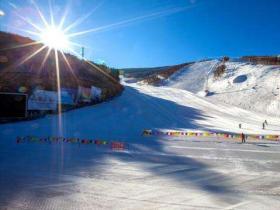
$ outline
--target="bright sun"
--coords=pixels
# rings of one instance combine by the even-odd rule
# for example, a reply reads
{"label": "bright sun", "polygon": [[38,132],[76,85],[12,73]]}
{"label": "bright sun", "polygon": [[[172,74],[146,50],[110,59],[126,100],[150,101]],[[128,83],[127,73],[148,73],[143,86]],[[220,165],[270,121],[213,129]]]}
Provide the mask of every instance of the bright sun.
{"label": "bright sun", "polygon": [[56,27],[52,26],[49,26],[51,27],[47,27],[44,31],[42,31],[40,35],[41,41],[41,42],[47,46],[52,49],[59,50],[64,50],[69,49],[69,41],[67,37],[64,33],[63,31]]}

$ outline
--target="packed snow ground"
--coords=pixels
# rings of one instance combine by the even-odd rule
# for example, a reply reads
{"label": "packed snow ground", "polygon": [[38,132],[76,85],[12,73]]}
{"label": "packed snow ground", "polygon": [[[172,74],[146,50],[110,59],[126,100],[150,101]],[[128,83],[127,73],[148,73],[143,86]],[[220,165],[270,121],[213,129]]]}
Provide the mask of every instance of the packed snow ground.
{"label": "packed snow ground", "polygon": [[[0,125],[0,209],[187,209],[279,209],[280,183],[279,179],[280,171],[280,148],[278,142],[251,142],[242,145],[235,141],[222,139],[204,138],[145,137],[141,136],[143,129],[206,130],[215,130],[254,133],[279,133],[280,128],[277,124],[278,119],[264,115],[207,101],[190,92],[176,88],[162,87],[140,86],[136,84],[125,84],[126,88],[122,95],[110,101],[94,106],[83,108],[62,114],[60,121],[58,115],[52,115],[45,118],[32,121]],[[25,136],[34,135],[43,137],[61,135],[68,137],[126,141],[129,145],[129,150],[125,152],[113,152],[108,148],[91,145],[59,144],[16,144],[16,136]],[[261,122],[266,118],[270,125],[266,130],[261,130]],[[243,122],[243,129],[238,129],[239,121]]]}
{"label": "packed snow ground", "polygon": [[[226,62],[227,71],[221,78],[215,79],[211,72],[212,68],[219,61],[214,60],[208,61],[198,62],[192,65],[186,67],[170,77],[165,83],[168,87],[173,87],[189,91],[199,95],[205,95],[204,92],[206,89],[211,92],[211,96],[206,97],[214,102],[218,101],[237,106],[241,108],[267,114],[271,116],[280,116],[279,108],[280,110],[280,66],[275,66],[255,65],[243,62]],[[207,76],[210,71],[208,82],[208,85],[206,85]]]}

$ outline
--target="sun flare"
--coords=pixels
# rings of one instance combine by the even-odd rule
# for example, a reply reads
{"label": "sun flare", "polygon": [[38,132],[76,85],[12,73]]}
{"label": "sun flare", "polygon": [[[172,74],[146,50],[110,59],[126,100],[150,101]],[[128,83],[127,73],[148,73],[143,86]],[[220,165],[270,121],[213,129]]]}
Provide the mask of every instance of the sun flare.
{"label": "sun flare", "polygon": [[[59,134],[62,134],[62,119],[61,115],[62,111],[61,100],[60,64],[63,60],[77,80],[78,83],[80,81],[76,77],[75,72],[68,59],[69,57],[71,60],[71,55],[68,56],[64,53],[71,54],[81,59],[97,71],[98,71],[115,83],[120,84],[117,80],[106,71],[84,57],[84,52],[85,46],[80,44],[73,41],[74,37],[84,35],[90,33],[95,33],[113,29],[119,27],[125,26],[134,22],[147,20],[165,15],[169,15],[175,13],[188,9],[190,7],[174,8],[132,18],[127,19],[117,22],[102,26],[96,27],[81,31],[71,31],[80,25],[98,8],[102,5],[104,1],[98,4],[87,14],[78,18],[70,24],[65,26],[66,19],[69,12],[69,5],[67,5],[59,21],[55,20],[53,5],[52,6],[53,0],[48,0],[49,8],[49,17],[44,15],[42,11],[37,4],[35,0],[30,0],[30,3],[34,8],[39,18],[39,23],[37,22],[38,18],[33,19],[21,14],[19,9],[15,6],[11,4],[10,5],[14,10],[15,15],[31,27],[32,27],[32,30],[27,30],[20,27],[12,27],[16,30],[30,34],[37,40],[33,42],[19,45],[8,49],[13,49],[23,47],[43,44],[44,45],[24,57],[20,62],[16,62],[16,66],[21,65],[30,60],[41,52],[47,52],[43,58],[39,72],[42,70],[47,60],[50,56],[54,56],[56,79],[58,102],[58,125]],[[78,48],[82,50],[82,55],[76,52],[75,48]],[[4,16],[6,14],[0,9],[0,16]],[[91,47],[86,46],[87,48]],[[48,50],[44,49],[48,48]]]}
{"label": "sun flare", "polygon": [[42,43],[51,49],[60,50],[65,50],[69,49],[69,42],[68,38],[64,32],[57,27],[53,26],[49,26],[51,27],[48,27],[44,30],[41,32],[40,37]]}

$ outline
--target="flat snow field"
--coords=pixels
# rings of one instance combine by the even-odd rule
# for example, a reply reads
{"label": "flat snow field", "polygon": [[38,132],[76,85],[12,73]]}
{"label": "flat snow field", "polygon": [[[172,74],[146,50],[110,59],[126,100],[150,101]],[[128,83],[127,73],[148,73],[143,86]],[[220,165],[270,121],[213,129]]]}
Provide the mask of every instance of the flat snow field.
{"label": "flat snow field", "polygon": [[[265,133],[280,134],[280,128],[277,124],[279,119],[233,107],[229,107],[222,104],[213,103],[184,90],[179,90],[174,88],[142,86],[130,84],[121,96],[105,103],[72,111],[62,114],[59,127],[59,117],[55,115],[32,121],[0,125],[0,209],[147,209],[279,209],[280,203],[280,144],[276,142],[256,142],[251,141],[245,144],[232,140],[209,138],[197,138],[145,137],[141,136],[143,129],[204,130],[212,130],[253,133]],[[71,137],[126,141],[129,145],[129,149],[122,152],[113,151],[104,146],[67,144],[16,144],[16,136],[25,136],[34,135],[43,137],[60,135]],[[260,124],[265,117],[271,125],[266,130],[262,130]],[[244,129],[239,129],[238,124],[241,120],[244,124]]]}

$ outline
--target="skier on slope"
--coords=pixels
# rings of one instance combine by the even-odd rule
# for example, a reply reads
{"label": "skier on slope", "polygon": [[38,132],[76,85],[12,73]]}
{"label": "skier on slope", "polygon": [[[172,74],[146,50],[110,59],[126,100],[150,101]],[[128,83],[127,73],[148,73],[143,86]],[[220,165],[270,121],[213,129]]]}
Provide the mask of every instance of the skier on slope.
{"label": "skier on slope", "polygon": [[263,122],[262,127],[263,125],[263,131],[265,128],[265,122]]}

